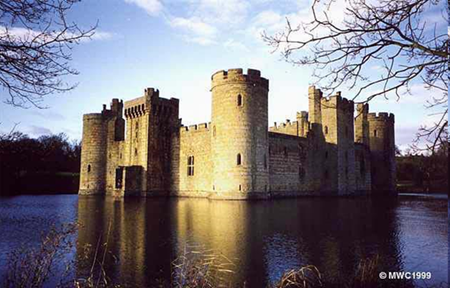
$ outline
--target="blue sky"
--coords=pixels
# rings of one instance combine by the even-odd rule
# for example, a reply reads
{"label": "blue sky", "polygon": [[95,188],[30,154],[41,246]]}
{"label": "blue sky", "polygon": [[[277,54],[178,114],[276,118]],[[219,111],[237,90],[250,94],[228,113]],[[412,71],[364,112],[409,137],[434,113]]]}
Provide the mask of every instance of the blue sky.
{"label": "blue sky", "polygon": [[[72,67],[79,71],[80,75],[67,78],[68,83],[78,83],[77,88],[69,93],[48,96],[44,103],[49,109],[30,108],[26,109],[14,108],[0,102],[0,131],[8,131],[16,123],[20,123],[17,129],[34,137],[44,134],[65,132],[70,138],[80,139],[82,130],[82,114],[100,111],[104,103],[109,103],[113,97],[128,100],[141,96],[146,87],[159,88],[162,98],[175,97],[180,99],[180,115],[185,126],[210,121],[211,106],[210,91],[210,77],[215,71],[232,68],[252,68],[261,70],[263,77],[270,79],[269,108],[269,124],[295,118],[296,111],[307,110],[307,86],[314,81],[309,68],[293,66],[281,60],[279,53],[271,53],[272,49],[263,42],[260,34],[263,30],[270,34],[282,31],[285,26],[285,17],[297,22],[309,17],[310,1],[280,0],[230,0],[226,1],[208,0],[86,0],[75,6],[69,17],[87,29],[98,21],[97,35],[91,40],[82,42],[74,47]],[[424,108],[425,101],[433,94],[418,83],[412,86],[412,95],[406,95],[397,102],[394,98],[387,100],[381,98],[370,103],[371,112],[391,112],[396,114],[396,126],[397,144],[404,148],[411,142],[419,126],[424,123],[431,123],[434,119],[426,116],[432,112]],[[343,11],[334,10],[332,15],[338,19],[343,16]],[[1,101],[7,98],[6,90],[0,90]],[[351,99],[351,93],[343,89],[342,95]],[[376,74],[376,67],[370,67],[368,73]],[[444,33],[447,28],[443,22]]]}

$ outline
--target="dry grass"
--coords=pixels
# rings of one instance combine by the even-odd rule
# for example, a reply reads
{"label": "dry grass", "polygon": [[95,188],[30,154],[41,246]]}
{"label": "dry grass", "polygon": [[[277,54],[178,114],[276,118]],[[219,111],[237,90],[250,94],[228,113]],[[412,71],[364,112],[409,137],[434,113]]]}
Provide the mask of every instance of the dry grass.
{"label": "dry grass", "polygon": [[[23,246],[9,254],[5,281],[1,283],[2,287],[13,288],[49,287],[52,278],[51,286],[64,287],[91,288],[98,287],[122,287],[114,283],[107,275],[105,267],[108,251],[109,236],[111,231],[111,223],[105,239],[99,238],[95,248],[88,245],[77,250],[79,259],[90,261],[90,269],[86,276],[75,279],[73,275],[75,270],[75,261],[67,261],[67,254],[73,252],[73,236],[79,225],[62,225],[59,229],[53,228],[47,234],[43,235],[39,247],[33,248]],[[237,283],[233,280],[236,269],[236,265],[229,259],[222,254],[199,246],[186,244],[180,252],[180,256],[173,261],[170,281],[158,280],[152,287],[194,288],[231,287],[246,287],[245,283]],[[277,282],[268,287],[275,288],[301,288],[336,287],[337,283],[331,283],[329,279],[324,279],[318,268],[312,265],[308,265],[296,270],[286,271]],[[380,282],[378,277],[380,257],[377,255],[373,257],[361,260],[354,276],[345,283],[339,283],[339,287],[359,288],[368,287],[382,287],[390,283],[386,280]],[[395,287],[410,287],[412,283],[397,282]],[[447,283],[429,286],[424,282],[424,287],[447,287]],[[59,284],[54,284],[56,278]]]}
{"label": "dry grass", "polygon": [[[108,249],[108,242],[111,225],[110,227],[105,242],[101,243],[101,238],[99,238],[95,251],[88,245],[82,248],[76,253],[81,253],[82,258],[89,259],[94,252],[90,273],[84,278],[79,278],[75,279],[74,275],[75,267],[75,260],[67,260],[67,256],[73,251],[75,241],[72,239],[78,228],[78,224],[65,224],[58,228],[53,226],[48,233],[42,235],[40,244],[37,248],[22,246],[9,254],[7,262],[7,272],[2,287],[15,288],[36,288],[54,286],[63,288],[64,287],[92,288],[97,287],[121,287],[112,283],[106,273],[104,266]],[[104,252],[100,255],[100,246],[103,246]]]}
{"label": "dry grass", "polygon": [[230,274],[234,274],[235,266],[231,260],[227,258],[221,253],[217,253],[212,250],[207,250],[197,246],[189,245],[185,245],[181,255],[172,262],[172,274],[171,287],[181,288],[182,287],[197,287],[201,288],[220,287],[231,287]]}
{"label": "dry grass", "polygon": [[376,256],[369,258],[364,259],[360,261],[356,274],[351,283],[350,287],[358,288],[371,287],[376,286],[379,281],[379,262],[380,258],[378,254]]}
{"label": "dry grass", "polygon": [[283,274],[278,282],[274,284],[273,288],[291,288],[298,287],[302,288],[313,287],[323,287],[321,274],[317,268],[313,265],[309,265],[301,268],[297,270],[291,270]]}
{"label": "dry grass", "polygon": [[65,263],[65,265],[60,265],[65,261],[65,255],[71,251],[73,247],[73,243],[69,237],[77,231],[77,225],[72,224],[64,225],[59,228],[52,227],[50,231],[41,237],[41,242],[39,246],[35,248],[23,246],[15,250],[8,255],[7,268],[7,273],[3,285],[5,287],[17,287],[22,288],[35,287],[39,288],[47,284],[50,279],[57,272],[54,270],[61,270],[61,266],[66,268],[63,272],[56,271],[63,274],[58,277],[61,279],[59,285],[63,287],[70,272],[70,263]]}

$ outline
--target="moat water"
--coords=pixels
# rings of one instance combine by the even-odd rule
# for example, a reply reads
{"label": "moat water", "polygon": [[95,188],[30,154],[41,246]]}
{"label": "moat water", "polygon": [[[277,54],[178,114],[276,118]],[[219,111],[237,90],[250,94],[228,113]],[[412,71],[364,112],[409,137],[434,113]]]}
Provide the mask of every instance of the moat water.
{"label": "moat water", "polygon": [[379,257],[379,266],[383,271],[432,272],[432,280],[418,280],[408,283],[412,286],[423,287],[448,282],[449,258],[448,243],[449,239],[448,202],[446,196],[436,197],[400,196],[389,201],[361,198],[307,198],[249,202],[229,201],[211,201],[204,199],[130,199],[120,200],[93,198],[80,198],[76,195],[60,195],[56,196],[23,196],[0,199],[0,278],[5,279],[7,255],[22,245],[29,247],[38,247],[40,235],[49,230],[51,226],[77,221],[82,225],[73,237],[77,243],[65,259],[75,261],[73,274],[79,278],[88,273],[94,252],[86,259],[80,256],[82,248],[87,246],[96,247],[99,239],[108,241],[105,269],[109,277],[126,286],[153,287],[156,279],[170,279],[172,261],[187,250],[212,251],[216,254],[221,254],[231,261],[235,272],[226,278],[234,284],[246,282],[247,287],[263,287],[277,280],[285,271],[309,264],[316,265],[326,279],[344,280],[354,275],[361,259]]}

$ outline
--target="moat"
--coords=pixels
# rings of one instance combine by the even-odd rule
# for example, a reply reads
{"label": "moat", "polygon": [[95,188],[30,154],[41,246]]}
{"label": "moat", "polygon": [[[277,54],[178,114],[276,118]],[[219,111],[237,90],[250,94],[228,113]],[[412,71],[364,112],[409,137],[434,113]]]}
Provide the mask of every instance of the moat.
{"label": "moat", "polygon": [[418,287],[448,281],[448,200],[444,197],[399,196],[397,200],[384,201],[365,198],[305,198],[270,201],[243,202],[239,201],[212,201],[205,199],[124,199],[78,197],[74,195],[54,196],[23,196],[0,199],[0,279],[4,277],[6,255],[24,243],[29,246],[37,245],[40,233],[48,230],[51,225],[79,221],[82,225],[75,237],[78,243],[67,257],[76,260],[76,275],[83,275],[90,267],[77,256],[77,249],[88,244],[95,247],[100,236],[106,237],[111,226],[108,248],[117,260],[109,256],[105,268],[110,277],[131,286],[151,287],[154,280],[170,277],[170,264],[186,243],[221,253],[234,262],[236,273],[231,276],[234,283],[246,282],[248,287],[261,287],[278,279],[284,271],[313,263],[329,278],[344,279],[354,274],[360,259],[380,255],[380,264],[385,271],[424,271],[432,273],[432,281],[413,283]]}

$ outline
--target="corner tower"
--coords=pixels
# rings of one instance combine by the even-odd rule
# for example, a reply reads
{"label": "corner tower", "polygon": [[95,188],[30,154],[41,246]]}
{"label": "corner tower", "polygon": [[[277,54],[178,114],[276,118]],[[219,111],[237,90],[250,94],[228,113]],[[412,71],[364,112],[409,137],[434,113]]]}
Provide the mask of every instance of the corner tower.
{"label": "corner tower", "polygon": [[394,119],[394,114],[382,113],[377,114],[375,113],[368,113],[369,133],[369,142],[371,154],[371,164],[372,192],[374,196],[381,193],[394,193],[396,186],[395,146]]}
{"label": "corner tower", "polygon": [[118,166],[120,161],[118,158],[119,151],[124,139],[124,121],[122,117],[123,106],[123,102],[117,99],[113,99],[109,110],[105,104],[101,113],[93,113],[83,115],[83,128],[80,175],[80,183],[79,194],[83,195],[98,194],[104,194],[108,190],[110,193],[114,188],[114,178],[110,172]]}
{"label": "corner tower", "polygon": [[213,172],[213,196],[220,197],[233,198],[266,197],[269,187],[268,134],[268,80],[260,76],[260,71],[248,69],[246,76],[241,69],[231,69],[227,71],[219,71],[212,75],[212,132],[211,136]]}

